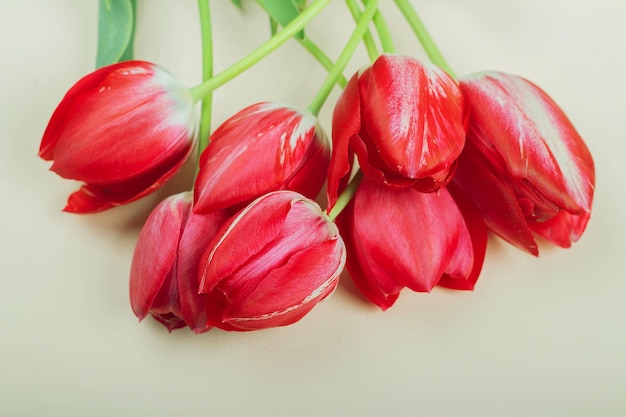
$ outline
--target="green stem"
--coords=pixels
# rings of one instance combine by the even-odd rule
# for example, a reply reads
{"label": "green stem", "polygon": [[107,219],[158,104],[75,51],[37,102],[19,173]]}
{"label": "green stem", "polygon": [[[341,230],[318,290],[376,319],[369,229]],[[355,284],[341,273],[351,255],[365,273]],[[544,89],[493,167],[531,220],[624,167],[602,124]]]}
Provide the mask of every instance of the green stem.
{"label": "green stem", "polygon": [[346,188],[339,196],[335,204],[332,209],[328,214],[329,218],[334,221],[341,212],[345,209],[356,193],[359,184],[362,179],[363,175],[361,170],[358,170]]}
{"label": "green stem", "polygon": [[[327,55],[313,42],[307,38],[302,39],[296,38],[301,45],[329,72],[332,70],[335,65]],[[345,88],[347,84],[347,80],[342,74],[338,79],[337,83],[341,88]]]}
{"label": "green stem", "polygon": [[[395,49],[392,38],[391,33],[382,13],[378,10],[373,17],[373,21],[380,40],[382,49],[384,53],[395,53]],[[366,5],[369,0],[363,0],[363,3]]]}
{"label": "green stem", "polygon": [[313,19],[323,8],[329,4],[331,0],[316,0],[279,32],[255,50],[242,59],[205,82],[190,89],[191,94],[196,101],[201,99],[220,86],[231,80],[264,58],[279,47],[305,27],[307,23]]}
{"label": "green stem", "polygon": [[318,114],[333,88],[363,37],[372,18],[377,9],[379,0],[370,0],[363,12],[352,34],[336,62],[335,65],[322,85],[319,91],[310,104],[308,108],[314,115]]}
{"label": "green stem", "polygon": [[417,14],[408,0],[395,0],[395,2],[414,32],[432,62],[447,72],[450,76],[455,77],[454,73],[430,35],[425,26]]}
{"label": "green stem", "polygon": [[[213,76],[213,49],[212,30],[210,6],[210,0],[198,0],[198,7],[200,18],[202,46],[202,79],[204,83]],[[210,92],[202,99],[201,108],[201,114],[199,132],[199,137],[198,154],[199,156],[208,144],[211,128],[212,98],[212,93]]]}
{"label": "green stem", "polygon": [[[369,57],[372,62],[379,56],[379,53],[376,45],[374,39],[369,30],[366,30],[362,38],[367,51]],[[362,15],[360,8],[356,0],[345,0],[347,6],[355,22],[359,21]]]}

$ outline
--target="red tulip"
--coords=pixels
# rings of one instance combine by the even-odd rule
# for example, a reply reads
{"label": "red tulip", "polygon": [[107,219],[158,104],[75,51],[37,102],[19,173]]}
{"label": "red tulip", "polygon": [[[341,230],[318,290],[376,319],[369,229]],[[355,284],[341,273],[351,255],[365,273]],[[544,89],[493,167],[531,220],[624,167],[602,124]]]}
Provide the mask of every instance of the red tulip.
{"label": "red tulip", "polygon": [[401,290],[406,287],[414,291],[429,292],[438,284],[457,289],[473,289],[483,264],[487,238],[486,229],[479,216],[464,215],[446,188],[441,188],[435,193],[422,193],[412,188],[395,189],[363,179],[354,198],[338,219],[338,225],[347,247],[347,269],[357,286],[368,299],[384,310],[392,306],[397,299]]}
{"label": "red tulip", "polygon": [[223,210],[209,214],[195,214],[192,210],[192,196],[187,192],[169,197],[160,203],[151,214],[142,228],[133,257],[130,276],[130,299],[133,312],[141,320],[150,314],[170,330],[187,326],[197,333],[203,332],[210,329],[207,316],[207,297],[198,293],[198,278],[197,273],[201,256],[221,224],[227,220],[227,215]]}
{"label": "red tulip", "polygon": [[199,173],[195,186],[195,211],[208,212],[218,209],[233,207],[238,210],[256,198],[268,192],[284,189],[296,191],[310,198],[315,198],[323,186],[330,156],[330,146],[327,138],[314,115],[282,104],[265,102],[252,105],[242,110],[223,123],[211,136],[211,142],[201,156]]}
{"label": "red tulip", "polygon": [[214,325],[223,329],[243,331],[288,325],[299,320],[319,302],[334,291],[345,262],[345,247],[335,225],[314,201],[292,191],[277,191],[258,198],[222,226],[204,254],[200,266],[200,291],[212,299],[212,315],[215,319]]}
{"label": "red tulip", "polygon": [[534,84],[518,76],[499,72],[484,72],[463,77],[459,83],[470,108],[467,144],[460,158],[455,181],[482,213],[488,226],[496,233],[513,244],[535,255],[539,252],[532,231],[562,247],[568,247],[581,237],[590,216],[595,182],[594,164],[589,150],[565,114],[547,94]]}
{"label": "red tulip", "polygon": [[70,89],[54,112],[43,136],[39,154],[44,160],[53,160],[51,170],[62,177],[85,182],[84,186],[70,196],[65,211],[80,213],[96,212],[135,200],[157,189],[179,169],[193,151],[195,126],[194,105],[191,95],[171,74],[154,64],[138,61],[130,61],[116,64],[99,69],[83,78]]}
{"label": "red tulip", "polygon": [[455,162],[464,146],[465,134],[463,122],[463,102],[458,83],[441,69],[405,56],[391,55],[381,55],[371,66],[353,76],[337,103],[333,116],[333,150],[328,176],[328,198],[331,208],[350,174],[352,167],[352,155],[356,153],[361,169],[366,177],[377,183],[398,187],[413,186],[422,191],[433,191],[449,182],[455,167]]}

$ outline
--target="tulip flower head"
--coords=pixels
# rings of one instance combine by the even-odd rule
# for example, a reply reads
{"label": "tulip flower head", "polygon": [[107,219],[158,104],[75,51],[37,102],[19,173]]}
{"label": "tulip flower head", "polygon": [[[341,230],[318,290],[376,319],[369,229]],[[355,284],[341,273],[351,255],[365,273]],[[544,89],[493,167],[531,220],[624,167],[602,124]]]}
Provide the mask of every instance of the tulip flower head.
{"label": "tulip flower head", "polygon": [[189,91],[168,72],[155,64],[139,61],[127,61],[98,69],[80,80],[70,89],[54,112],[44,133],[39,152],[41,158],[54,161],[50,169],[62,177],[86,183],[80,190],[70,195],[65,211],[80,213],[96,212],[133,201],[157,189],[176,173],[192,152],[195,142],[196,124],[193,101]]}
{"label": "tulip flower head", "polygon": [[356,285],[367,298],[384,310],[392,306],[397,299],[401,290],[406,287],[414,291],[429,292],[443,280],[446,287],[472,290],[482,267],[487,241],[486,229],[479,216],[465,216],[446,188],[441,188],[435,193],[422,193],[412,188],[395,189],[364,179],[360,184],[354,199],[338,219],[338,224],[347,246],[347,268]]}
{"label": "tulip flower head", "polygon": [[197,271],[201,256],[219,228],[228,218],[226,212],[218,211],[208,214],[193,214],[191,193],[186,192],[169,197],[161,202],[151,213],[143,227],[136,245],[131,267],[130,280],[130,299],[133,312],[141,321],[149,314],[171,331],[177,328],[188,326],[197,334],[211,329],[207,317],[207,297],[198,293],[198,280]]}
{"label": "tulip flower head", "polygon": [[199,291],[206,294],[212,300],[210,316],[214,317],[213,325],[226,330],[246,331],[287,325],[298,321],[319,302],[334,291],[345,262],[345,246],[336,226],[314,201],[292,191],[276,191],[262,196],[251,203],[222,226],[202,257],[199,272],[200,280]]}
{"label": "tulip flower head", "polygon": [[371,66],[359,72],[352,77],[338,101],[333,114],[333,151],[328,176],[328,199],[332,207],[351,172],[353,155],[358,157],[359,164],[365,176],[376,183],[397,187],[413,186],[424,192],[433,191],[449,182],[455,168],[455,162],[462,150],[465,139],[463,120],[463,99],[457,82],[441,69],[409,57],[385,54],[379,57]]}
{"label": "tulip flower head", "polygon": [[568,247],[582,235],[590,216],[595,183],[594,163],[588,148],[565,114],[545,92],[532,83],[518,76],[499,72],[484,72],[463,77],[459,83],[469,106],[469,120],[467,144],[459,160],[459,167],[454,181],[480,210],[488,226],[496,233],[513,244],[535,255],[539,253],[532,231],[562,247]]}
{"label": "tulip flower head", "polygon": [[314,115],[283,104],[264,102],[247,107],[224,122],[211,136],[211,141],[201,155],[199,172],[195,187],[196,204],[195,210],[203,212],[232,207],[238,210],[256,198],[268,192],[284,189],[289,189],[300,193],[309,198],[315,198],[322,188],[330,157],[330,145],[326,136]]}

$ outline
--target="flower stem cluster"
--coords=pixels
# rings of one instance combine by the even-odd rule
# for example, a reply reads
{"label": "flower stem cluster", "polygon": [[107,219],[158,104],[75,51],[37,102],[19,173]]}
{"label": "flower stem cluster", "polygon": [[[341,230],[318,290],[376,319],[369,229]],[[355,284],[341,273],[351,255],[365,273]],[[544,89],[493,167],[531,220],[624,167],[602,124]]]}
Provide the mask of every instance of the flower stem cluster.
{"label": "flower stem cluster", "polygon": [[[585,144],[563,111],[541,88],[520,76],[494,71],[456,76],[408,0],[394,0],[432,62],[394,53],[393,33],[378,8],[379,0],[345,0],[356,26],[335,62],[302,31],[331,0],[316,0],[296,11],[268,41],[222,72],[213,73],[213,40],[209,0],[198,0],[202,40],[202,83],[188,89],[160,65],[137,60],[114,63],[88,74],[72,87],[55,110],[44,133],[38,155],[53,162],[51,170],[63,177],[83,182],[81,189],[70,196],[65,211],[89,214],[132,202],[159,188],[177,172],[197,147],[199,156],[194,188],[160,201],[143,226],[134,253],[130,275],[130,299],[133,312],[141,320],[150,315],[170,331],[186,326],[198,334],[214,328],[232,331],[248,331],[293,324],[333,292],[345,267],[365,298],[385,311],[393,305],[404,288],[429,293],[436,286],[457,290],[474,290],[484,262],[489,231],[537,257],[536,234],[559,246],[568,247],[582,236],[590,217],[595,183],[594,162]],[[306,110],[269,99],[243,108],[212,130],[212,91],[229,82],[294,37],[329,73]],[[343,89],[333,111],[331,136],[316,118],[336,85]],[[362,41],[371,60],[347,80],[342,74]],[[275,9],[266,10],[276,25]],[[283,7],[292,8],[301,2],[285,2]],[[194,107],[201,102],[199,122]]]}

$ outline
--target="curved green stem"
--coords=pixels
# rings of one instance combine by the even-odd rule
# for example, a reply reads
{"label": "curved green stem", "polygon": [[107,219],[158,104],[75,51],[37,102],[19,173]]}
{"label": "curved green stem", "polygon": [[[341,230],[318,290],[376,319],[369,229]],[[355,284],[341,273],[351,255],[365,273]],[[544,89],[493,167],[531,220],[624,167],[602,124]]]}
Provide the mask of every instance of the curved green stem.
{"label": "curved green stem", "polygon": [[332,209],[328,214],[329,218],[334,221],[337,217],[347,206],[354,196],[362,179],[363,175],[361,170],[358,170],[346,188],[339,196],[335,204]]}
{"label": "curved green stem", "polygon": [[308,108],[314,115],[318,114],[333,88],[353,54],[364,35],[371,20],[377,9],[379,0],[370,0],[363,12],[352,34],[332,69],[315,97],[310,104]]}
{"label": "curved green stem", "polygon": [[[382,49],[384,53],[394,53],[395,49],[392,38],[391,33],[387,24],[381,12],[377,11],[373,17],[373,21],[380,40]],[[370,0],[363,0],[365,5]]]}
{"label": "curved green stem", "polygon": [[191,94],[196,101],[200,100],[217,88],[231,80],[267,56],[296,34],[326,6],[330,3],[331,0],[316,0],[279,32],[259,47],[243,58],[225,70],[203,83],[190,89]]}
{"label": "curved green stem", "polygon": [[[202,46],[202,78],[203,82],[209,80],[213,75],[213,50],[212,31],[210,5],[210,0],[198,0],[198,7],[200,18]],[[211,128],[212,96],[210,91],[202,100],[199,134],[198,156],[208,145]]]}
{"label": "curved green stem", "polygon": [[454,73],[430,35],[425,26],[417,14],[408,0],[395,0],[395,2],[414,32],[432,62],[441,68],[454,78],[456,77]]}
{"label": "curved green stem", "polygon": [[[367,51],[369,57],[372,62],[380,55],[373,37],[369,30],[366,30],[362,38]],[[347,6],[355,22],[359,21],[362,15],[360,8],[356,0],[345,0]]]}
{"label": "curved green stem", "polygon": [[[313,42],[309,39],[305,37],[304,39],[296,38],[301,45],[329,72],[332,70],[335,65],[327,55]],[[342,75],[340,75],[337,81],[337,83],[341,88],[345,88],[347,84],[347,79]]]}

